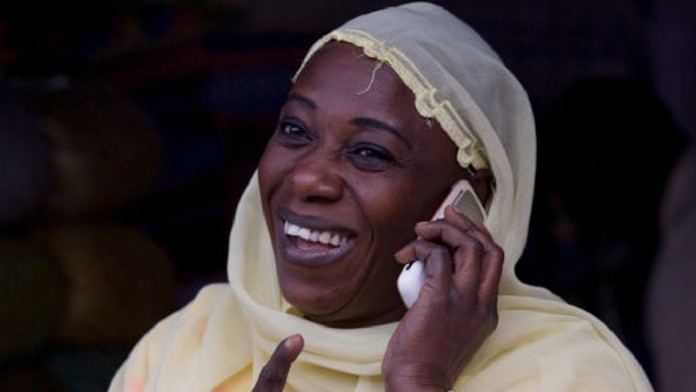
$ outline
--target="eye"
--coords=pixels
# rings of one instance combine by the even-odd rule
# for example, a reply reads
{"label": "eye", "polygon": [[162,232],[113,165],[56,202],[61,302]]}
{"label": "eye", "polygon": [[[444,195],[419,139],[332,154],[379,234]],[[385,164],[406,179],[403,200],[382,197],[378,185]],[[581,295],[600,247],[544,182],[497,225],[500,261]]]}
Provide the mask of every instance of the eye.
{"label": "eye", "polygon": [[348,156],[352,163],[361,170],[372,171],[382,171],[387,169],[395,163],[395,160],[392,154],[384,148],[380,146],[372,144],[361,144],[354,147],[348,151]]}
{"label": "eye", "polygon": [[291,120],[281,120],[278,125],[277,133],[283,142],[293,145],[303,145],[312,141],[313,139],[312,135],[297,121]]}

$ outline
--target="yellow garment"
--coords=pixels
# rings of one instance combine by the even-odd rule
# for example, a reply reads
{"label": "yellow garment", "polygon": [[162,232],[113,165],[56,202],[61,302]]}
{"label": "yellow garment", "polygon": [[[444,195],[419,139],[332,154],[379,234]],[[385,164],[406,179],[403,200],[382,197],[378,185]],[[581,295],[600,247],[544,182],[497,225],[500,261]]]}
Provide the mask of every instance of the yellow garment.
{"label": "yellow garment", "polygon": [[[455,385],[456,391],[652,391],[650,384],[635,359],[603,324],[588,313],[566,304],[546,290],[525,285],[514,275],[514,265],[522,253],[526,237],[534,183],[535,143],[533,117],[526,93],[489,47],[472,29],[441,8],[427,3],[415,3],[370,14],[355,19],[325,37],[310,50],[309,57],[328,40],[348,41],[363,48],[367,55],[391,66],[416,95],[416,107],[422,115],[437,119],[459,148],[459,164],[491,168],[497,183],[485,223],[498,244],[505,250],[505,262],[498,303],[500,324],[470,361]],[[159,324],[141,340],[113,380],[110,391],[225,391],[250,390],[258,373],[280,341],[293,333],[303,334],[306,348],[291,368],[286,391],[384,391],[380,370],[382,358],[396,323],[353,329],[333,329],[306,320],[287,310],[278,286],[273,253],[261,208],[258,183],[254,175],[240,201],[231,234],[228,264],[229,284],[205,287],[194,301]]]}

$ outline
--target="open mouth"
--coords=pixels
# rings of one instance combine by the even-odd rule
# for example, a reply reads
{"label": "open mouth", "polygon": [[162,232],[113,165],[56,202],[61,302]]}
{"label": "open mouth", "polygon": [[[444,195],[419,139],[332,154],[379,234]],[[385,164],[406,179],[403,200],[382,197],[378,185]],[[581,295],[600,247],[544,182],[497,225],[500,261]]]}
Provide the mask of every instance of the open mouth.
{"label": "open mouth", "polygon": [[345,259],[355,248],[356,233],[351,229],[331,220],[315,216],[298,214],[285,208],[280,208],[278,214],[277,235],[281,236],[278,249],[279,253],[279,259],[291,265],[313,268],[335,263]]}

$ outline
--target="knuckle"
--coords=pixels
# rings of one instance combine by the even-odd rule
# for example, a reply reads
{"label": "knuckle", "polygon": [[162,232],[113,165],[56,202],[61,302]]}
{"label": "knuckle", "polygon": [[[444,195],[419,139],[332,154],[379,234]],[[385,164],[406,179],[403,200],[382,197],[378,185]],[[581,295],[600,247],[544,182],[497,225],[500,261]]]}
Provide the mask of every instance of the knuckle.
{"label": "knuckle", "polygon": [[449,250],[445,246],[427,241],[421,240],[420,247],[420,252],[424,259],[430,260],[433,259],[441,259],[449,257]]}
{"label": "knuckle", "polygon": [[484,254],[485,254],[485,249],[484,245],[481,242],[477,241],[472,241],[470,245],[471,249],[475,255],[480,256]]}
{"label": "knuckle", "polygon": [[259,379],[264,381],[266,383],[272,384],[276,384],[282,382],[283,380],[282,374],[271,364],[266,364],[261,370],[259,374]]}
{"label": "knuckle", "polygon": [[449,251],[445,247],[440,245],[435,245],[431,250],[431,255],[436,257],[438,258],[442,258],[449,257]]}
{"label": "knuckle", "polygon": [[494,331],[497,327],[499,321],[497,311],[488,309],[480,309],[476,313],[476,317],[477,317],[483,330],[490,332]]}
{"label": "knuckle", "polygon": [[494,258],[502,261],[504,258],[504,251],[501,247],[496,244],[492,244],[494,245],[489,249],[488,253],[492,255]]}

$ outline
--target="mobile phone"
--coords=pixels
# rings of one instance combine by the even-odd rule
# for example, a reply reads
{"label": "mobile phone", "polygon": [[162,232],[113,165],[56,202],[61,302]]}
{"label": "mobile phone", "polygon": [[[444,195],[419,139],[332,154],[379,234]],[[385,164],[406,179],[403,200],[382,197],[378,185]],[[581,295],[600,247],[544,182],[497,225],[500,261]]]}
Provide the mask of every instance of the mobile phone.
{"label": "mobile phone", "polygon": [[[460,180],[452,186],[452,189],[435,213],[431,220],[443,219],[446,206],[453,205],[459,211],[471,219],[477,221],[482,222],[485,218],[486,213],[482,205],[471,186],[467,180]],[[417,260],[405,265],[397,281],[397,286],[401,296],[407,308],[411,307],[418,297],[420,290],[426,279],[425,264],[422,260]]]}

